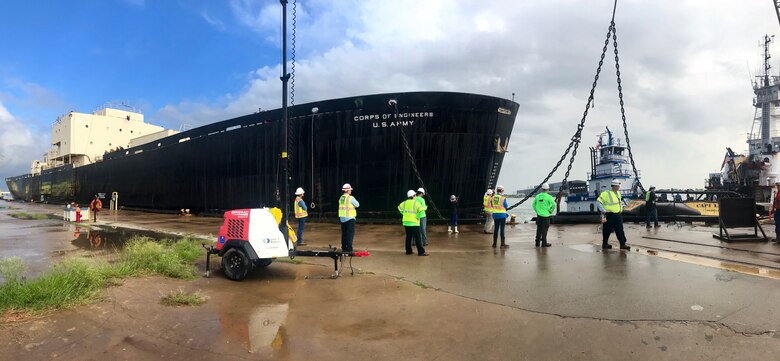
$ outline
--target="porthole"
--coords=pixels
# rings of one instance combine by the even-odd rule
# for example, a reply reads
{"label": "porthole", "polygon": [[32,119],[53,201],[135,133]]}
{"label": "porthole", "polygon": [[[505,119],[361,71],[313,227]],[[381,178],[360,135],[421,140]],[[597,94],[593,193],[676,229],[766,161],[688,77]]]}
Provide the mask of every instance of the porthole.
{"label": "porthole", "polygon": [[88,123],[86,126],[85,124],[85,128],[88,128],[89,127]]}

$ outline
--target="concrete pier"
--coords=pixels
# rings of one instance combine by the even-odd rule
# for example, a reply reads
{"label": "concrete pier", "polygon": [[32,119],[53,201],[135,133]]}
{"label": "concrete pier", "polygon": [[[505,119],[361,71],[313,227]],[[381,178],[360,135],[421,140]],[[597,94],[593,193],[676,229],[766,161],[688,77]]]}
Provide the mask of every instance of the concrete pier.
{"label": "concrete pier", "polygon": [[[14,359],[93,359],[98,358],[159,359],[400,360],[743,360],[774,359],[780,351],[780,313],[776,306],[780,296],[780,246],[767,243],[726,244],[710,237],[718,228],[670,224],[647,231],[642,224],[625,226],[632,251],[601,250],[601,232],[597,225],[553,225],[549,234],[550,248],[533,247],[534,223],[507,226],[508,250],[491,249],[492,236],[481,233],[478,226],[462,227],[459,234],[448,233],[444,226],[429,226],[429,258],[404,255],[402,225],[366,225],[358,223],[354,248],[371,250],[371,257],[352,259],[355,275],[350,276],[348,264],[342,277],[331,281],[332,262],[328,259],[300,258],[302,265],[278,261],[253,273],[243,282],[228,281],[218,270],[209,278],[185,281],[155,277],[129,280],[106,291],[106,301],[20,321],[4,317],[0,329],[0,351]],[[4,245],[3,255],[30,255],[30,261],[44,257],[48,263],[64,255],[88,251],[92,243],[78,247],[73,224],[55,220],[22,220],[8,217],[14,210],[0,209],[0,237]],[[90,232],[107,231],[104,242],[111,242],[111,230],[133,228],[146,231],[188,233],[214,240],[222,219],[120,211],[118,215],[101,214]],[[306,224],[306,250],[341,244],[338,224]],[[200,307],[172,308],[159,305],[159,296],[177,288],[202,291],[210,300]],[[55,207],[7,203],[28,212],[53,213]]]}

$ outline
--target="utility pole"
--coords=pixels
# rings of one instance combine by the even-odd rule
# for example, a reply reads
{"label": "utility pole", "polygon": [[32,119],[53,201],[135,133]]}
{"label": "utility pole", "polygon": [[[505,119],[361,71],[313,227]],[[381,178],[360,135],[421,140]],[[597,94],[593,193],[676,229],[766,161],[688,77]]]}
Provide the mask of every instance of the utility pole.
{"label": "utility pole", "polygon": [[289,169],[288,146],[288,108],[287,104],[288,84],[290,76],[287,72],[286,62],[287,56],[287,11],[286,13],[287,0],[280,0],[282,7],[283,19],[282,30],[283,43],[282,54],[282,75],[280,78],[282,82],[282,110],[283,132],[283,144],[281,158],[283,169],[284,182],[282,182],[281,199],[282,218],[280,226],[283,235],[287,245],[289,248],[289,236],[287,227],[289,210]]}

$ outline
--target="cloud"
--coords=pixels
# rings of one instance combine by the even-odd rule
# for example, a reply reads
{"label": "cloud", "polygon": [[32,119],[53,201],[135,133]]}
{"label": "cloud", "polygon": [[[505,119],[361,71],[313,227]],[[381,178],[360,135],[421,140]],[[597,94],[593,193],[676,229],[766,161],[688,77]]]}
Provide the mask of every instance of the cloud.
{"label": "cloud", "polygon": [[11,114],[4,105],[0,101],[0,179],[7,177],[29,173],[29,168],[31,164],[30,159],[30,154],[37,154],[42,155],[46,149],[45,145],[47,143],[45,134],[38,134],[34,132],[21,121]]}
{"label": "cloud", "polygon": [[223,31],[225,30],[225,25],[221,20],[213,18],[209,14],[204,11],[205,12],[201,12],[201,17],[209,24],[213,27],[218,30]]}
{"label": "cloud", "polygon": [[[612,3],[581,5],[571,0],[543,1],[359,1],[355,2],[315,0],[298,4],[295,103],[382,92],[437,90],[468,92],[511,98],[513,93],[520,107],[500,181],[511,189],[539,183],[563,153],[581,118],[605,41]],[[744,130],[750,126],[752,92],[744,65],[746,59],[753,59],[757,37],[776,26],[765,5],[724,2],[717,6],[705,2],[686,0],[674,2],[639,1],[621,2],[616,16],[623,94],[632,147],[643,178],[661,187],[701,187],[708,172],[717,171],[726,146],[744,148]],[[198,102],[187,101],[162,108],[157,115],[166,119],[195,119],[201,124],[281,105],[280,66],[262,66],[247,75],[247,82],[241,90],[212,101]],[[578,156],[569,179],[584,179],[589,169],[587,149],[604,126],[621,130],[613,47],[609,44],[595,94],[595,108],[590,109]],[[237,22],[273,44],[279,44],[280,6],[263,1],[235,0],[229,4]],[[565,169],[561,169],[552,180],[559,182]]]}

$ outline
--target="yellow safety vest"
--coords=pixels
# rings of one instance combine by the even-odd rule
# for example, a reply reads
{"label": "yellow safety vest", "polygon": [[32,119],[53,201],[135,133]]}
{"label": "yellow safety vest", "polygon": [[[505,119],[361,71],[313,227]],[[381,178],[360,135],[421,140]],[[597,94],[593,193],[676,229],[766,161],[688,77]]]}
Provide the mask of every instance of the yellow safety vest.
{"label": "yellow safety vest", "polygon": [[304,210],[299,204],[301,200],[302,202],[302,198],[299,196],[300,197],[296,197],[294,205],[295,218],[303,218],[308,216],[307,210]]}
{"label": "yellow safety vest", "polygon": [[493,196],[488,195],[484,195],[486,196],[483,196],[483,205],[485,212],[491,213],[492,211],[491,200]]}
{"label": "yellow safety vest", "polygon": [[619,192],[609,190],[607,191],[603,191],[598,198],[598,202],[602,204],[606,212],[615,213],[620,213],[622,209],[621,202],[622,198]]}
{"label": "yellow safety vest", "polygon": [[420,221],[418,215],[420,211],[420,203],[413,199],[409,199],[399,204],[398,209],[402,216],[402,222],[404,226],[420,226]]}
{"label": "yellow safety vest", "polygon": [[356,211],[355,207],[351,203],[351,196],[345,193],[340,197],[339,202],[339,208],[338,213],[339,217],[347,217],[352,218],[356,217]]}
{"label": "yellow safety vest", "polygon": [[491,209],[494,214],[500,214],[507,213],[505,206],[504,208],[504,203],[505,197],[501,195],[494,195],[491,200]]}

